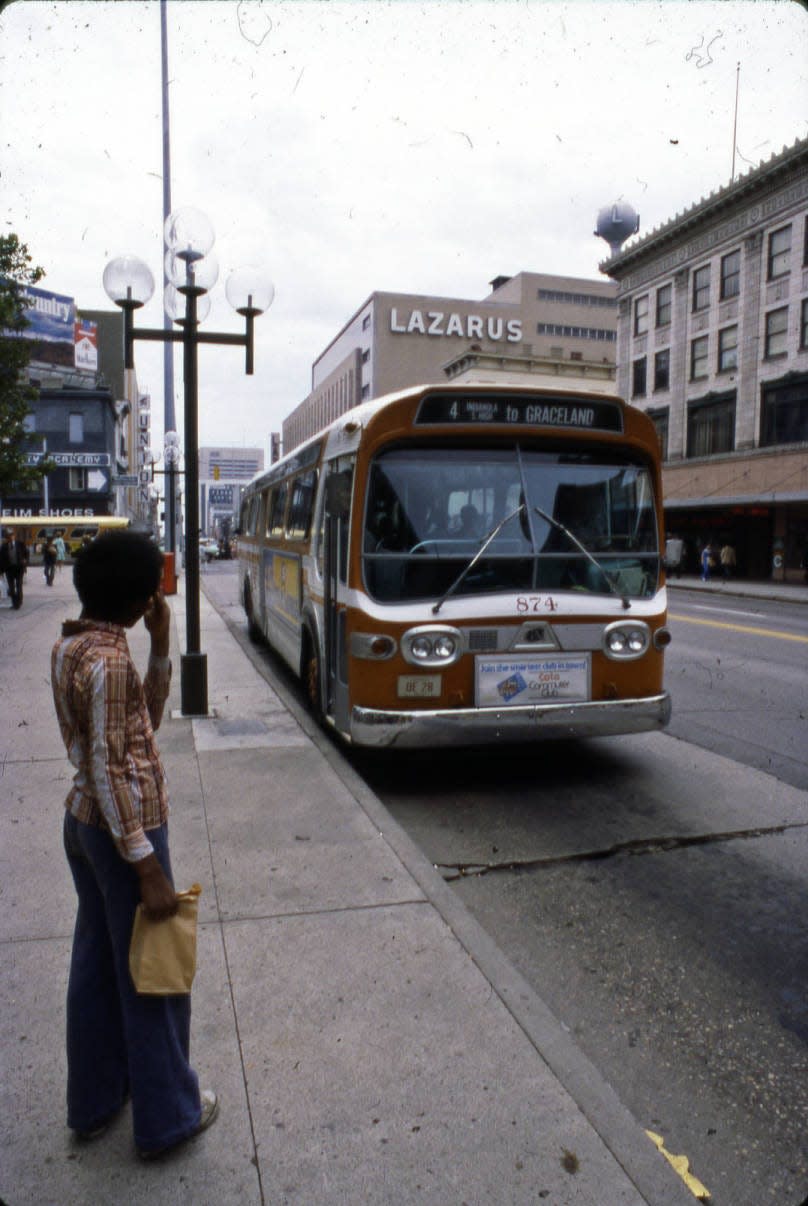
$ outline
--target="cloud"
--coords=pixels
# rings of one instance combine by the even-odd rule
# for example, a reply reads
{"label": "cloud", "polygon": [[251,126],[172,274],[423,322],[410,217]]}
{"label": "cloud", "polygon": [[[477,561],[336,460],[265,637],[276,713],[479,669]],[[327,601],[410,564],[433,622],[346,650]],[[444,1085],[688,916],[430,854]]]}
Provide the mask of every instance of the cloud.
{"label": "cloud", "polygon": [[[257,325],[256,377],[246,379],[238,349],[203,350],[199,426],[205,443],[262,443],[309,390],[311,362],[374,289],[482,298],[493,275],[528,270],[594,277],[606,249],[591,234],[597,209],[622,196],[639,210],[645,231],[729,180],[737,62],[742,62],[737,148],[754,163],[805,133],[806,15],[798,5],[728,0],[722,3],[551,2],[371,0],[309,4],[299,0],[185,0],[168,6],[173,205],[195,204],[212,219],[222,274],[251,261],[265,264],[276,286],[276,302]],[[139,254],[159,277],[161,264],[162,180],[158,4],[18,1],[0,15],[4,60],[4,226],[17,231],[48,270],[46,285],[91,309],[107,306],[100,278],[107,259],[126,251]],[[161,350],[145,344],[138,348],[138,378],[152,389],[158,440],[162,383]],[[210,328],[240,330],[220,284],[213,293]],[[162,322],[159,297],[138,318],[151,326]],[[709,62],[699,68],[690,50],[709,45]]]}

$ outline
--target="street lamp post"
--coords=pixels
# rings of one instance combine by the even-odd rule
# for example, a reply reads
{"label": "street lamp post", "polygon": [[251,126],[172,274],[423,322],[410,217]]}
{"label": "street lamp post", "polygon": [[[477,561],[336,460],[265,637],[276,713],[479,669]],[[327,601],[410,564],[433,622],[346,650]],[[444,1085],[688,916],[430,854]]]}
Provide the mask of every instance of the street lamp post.
{"label": "street lamp post", "polygon": [[[199,553],[198,412],[198,344],[203,343],[244,346],[246,374],[253,374],[254,318],[268,308],[274,298],[274,287],[257,270],[246,268],[232,273],[225,286],[229,304],[246,319],[244,335],[199,331],[199,325],[209,309],[208,290],[217,282],[218,264],[210,252],[215,238],[209,220],[199,211],[188,207],[171,213],[165,222],[166,274],[171,283],[166,291],[165,308],[181,330],[134,328],[134,310],[148,302],[154,290],[154,279],[147,265],[132,255],[117,258],[107,265],[102,278],[106,293],[123,310],[125,368],[133,369],[135,339],[183,344],[184,372],[184,424],[186,496],[185,569],[186,616],[186,651],[181,658],[181,709],[184,716],[208,715],[207,656],[201,651]],[[170,475],[173,511],[173,471]]]}

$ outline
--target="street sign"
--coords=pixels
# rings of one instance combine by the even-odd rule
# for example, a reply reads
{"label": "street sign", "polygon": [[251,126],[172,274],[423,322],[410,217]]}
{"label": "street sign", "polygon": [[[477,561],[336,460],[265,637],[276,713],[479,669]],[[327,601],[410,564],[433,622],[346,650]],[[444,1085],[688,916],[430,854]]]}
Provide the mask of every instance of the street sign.
{"label": "street sign", "polygon": [[108,488],[109,478],[108,473],[102,469],[90,469],[87,474],[87,486],[88,490],[93,492],[106,490]]}
{"label": "street sign", "polygon": [[136,474],[131,474],[127,475],[121,475],[112,478],[112,483],[114,486],[129,487],[137,486],[139,482],[139,476]]}

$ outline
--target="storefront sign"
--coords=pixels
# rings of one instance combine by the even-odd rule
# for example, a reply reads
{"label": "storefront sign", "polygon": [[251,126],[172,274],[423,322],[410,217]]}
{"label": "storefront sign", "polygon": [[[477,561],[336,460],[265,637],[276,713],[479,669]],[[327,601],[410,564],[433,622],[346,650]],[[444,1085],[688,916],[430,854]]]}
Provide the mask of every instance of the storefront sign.
{"label": "storefront sign", "polygon": [[473,314],[464,315],[454,312],[412,310],[399,316],[398,308],[392,307],[390,313],[390,332],[397,334],[414,334],[430,336],[455,336],[466,339],[486,339],[492,341],[518,342],[522,340],[522,319],[492,315],[484,316]]}
{"label": "storefront sign", "polygon": [[36,465],[46,457],[55,463],[57,467],[78,467],[87,468],[108,467],[111,463],[111,457],[109,453],[79,452],[68,452],[36,452],[26,454],[25,461],[27,465]]}

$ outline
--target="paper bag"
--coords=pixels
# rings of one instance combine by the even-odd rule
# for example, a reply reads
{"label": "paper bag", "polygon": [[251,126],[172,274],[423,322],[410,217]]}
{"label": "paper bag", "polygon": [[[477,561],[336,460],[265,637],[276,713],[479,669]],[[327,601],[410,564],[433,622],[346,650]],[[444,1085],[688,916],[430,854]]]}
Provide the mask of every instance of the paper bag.
{"label": "paper bag", "polygon": [[142,903],[137,906],[129,952],[129,969],[136,991],[143,995],[174,995],[190,993],[196,969],[198,899],[202,889],[199,884],[194,884],[187,891],[178,893],[178,911],[173,917],[160,921],[149,920],[144,913]]}

